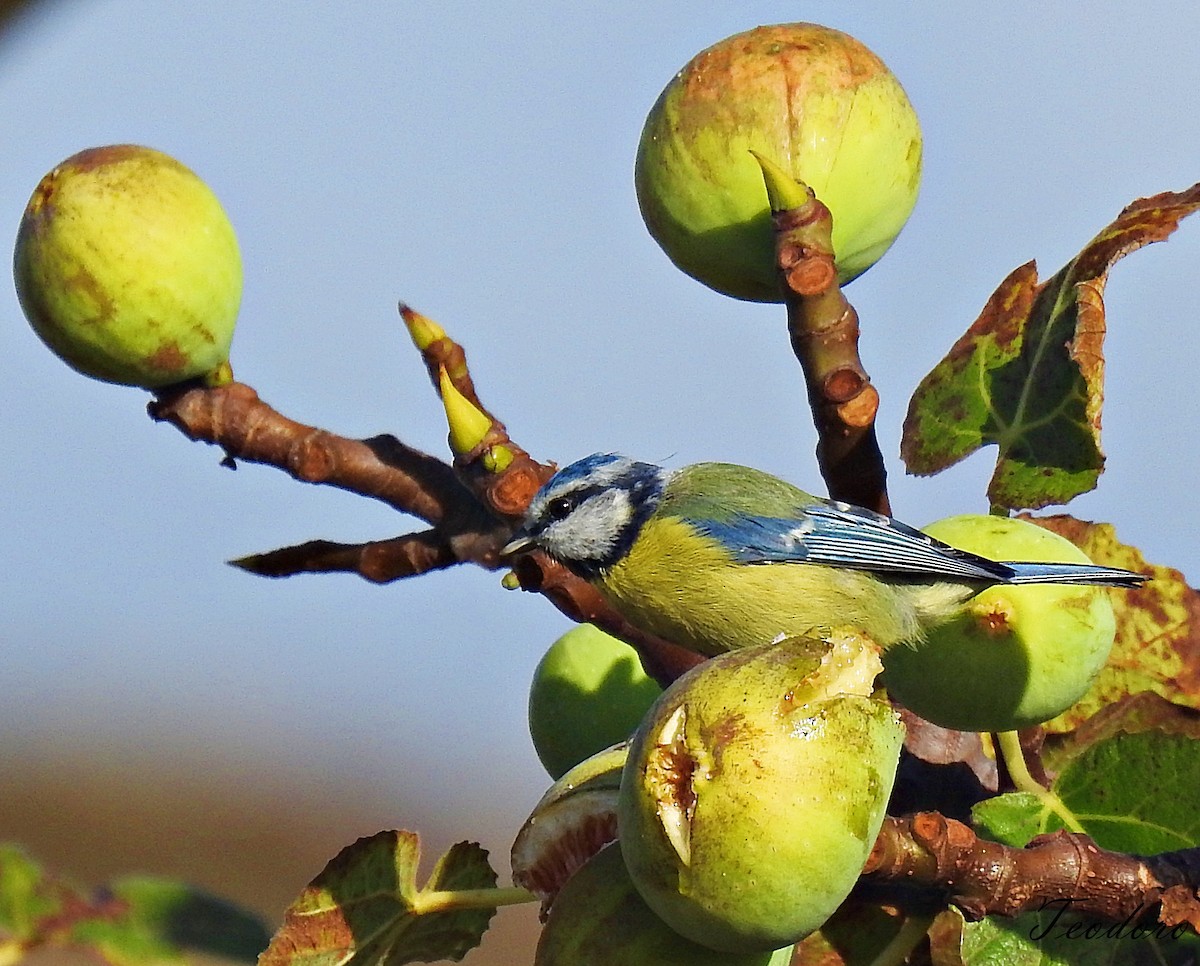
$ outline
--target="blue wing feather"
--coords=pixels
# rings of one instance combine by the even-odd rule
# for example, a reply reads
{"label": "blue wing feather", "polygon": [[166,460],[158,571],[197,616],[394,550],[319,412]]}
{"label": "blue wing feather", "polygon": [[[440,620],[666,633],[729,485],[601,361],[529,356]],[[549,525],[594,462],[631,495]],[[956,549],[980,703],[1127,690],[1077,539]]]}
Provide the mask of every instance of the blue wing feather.
{"label": "blue wing feather", "polygon": [[808,563],[912,576],[1004,583],[1015,575],[1012,567],[949,546],[905,524],[881,514],[844,503],[816,502],[800,508],[795,516],[773,517],[738,514],[724,520],[688,518],[687,523],[726,547],[737,562],[747,564]]}

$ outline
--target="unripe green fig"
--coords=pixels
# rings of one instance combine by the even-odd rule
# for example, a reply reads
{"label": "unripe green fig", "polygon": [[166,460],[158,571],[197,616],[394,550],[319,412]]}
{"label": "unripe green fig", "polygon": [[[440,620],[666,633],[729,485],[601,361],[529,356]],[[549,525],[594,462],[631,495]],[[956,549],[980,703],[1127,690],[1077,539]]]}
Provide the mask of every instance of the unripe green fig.
{"label": "unripe green fig", "polygon": [[214,383],[230,381],[229,350],[242,292],[242,265],[235,233],[216,196],[198,176],[165,153],[135,145],[117,145],[87,149],[63,161],[42,179],[28,203],[18,231],[14,256],[14,275],[19,302],[34,331],[52,351],[79,372],[103,381],[154,388],[202,376]]}
{"label": "unripe green fig", "polygon": [[689,671],[664,692],[638,728],[630,748],[618,798],[618,839],[632,880],[647,904],[671,927],[697,944],[731,953],[775,949],[797,941],[820,927],[843,901],[858,878],[880,829],[905,733],[895,711],[872,696],[874,677],[881,668],[877,647],[863,636],[839,631],[827,639],[800,638],[723,653]]}
{"label": "unripe green fig", "polygon": [[[913,647],[892,647],[884,656],[885,672],[881,680],[892,697],[917,714],[941,726],[955,730],[1001,732],[1033,726],[1056,716],[1082,697],[1105,664],[1114,641],[1116,624],[1108,589],[1096,586],[1031,584],[1019,586],[990,586],[971,599],[957,616],[928,632],[926,641]],[[995,559],[1049,562],[1091,562],[1085,553],[1065,538],[1026,520],[988,515],[963,515],[944,519],[925,528],[926,533],[950,545]]]}
{"label": "unripe green fig", "polygon": [[791,961],[792,951],[790,945],[773,953],[745,953],[733,956],[696,945],[672,930],[649,909],[632,884],[617,845],[612,843],[593,856],[567,883],[556,900],[542,932],[535,957],[535,966],[784,966]]}
{"label": "unripe green fig", "polygon": [[637,152],[634,178],[641,212],[651,234],[678,268],[719,292],[750,301],[783,301],[775,266],[773,233],[762,170],[751,151],[757,152],[812,188],[833,215],[833,245],[840,282],[846,283],[868,269],[889,248],[907,220],[916,201],[921,171],[921,135],[918,119],[901,85],[880,59],[856,39],[833,29],[804,22],[761,27],[727,38],[695,56],[665,88],[647,118]]}
{"label": "unripe green fig", "polygon": [[630,646],[587,623],[569,630],[552,645],[536,668],[528,700],[529,728],[538,757],[552,778],[557,779],[575,765],[612,744],[627,739],[662,689],[645,673],[635,651]]}

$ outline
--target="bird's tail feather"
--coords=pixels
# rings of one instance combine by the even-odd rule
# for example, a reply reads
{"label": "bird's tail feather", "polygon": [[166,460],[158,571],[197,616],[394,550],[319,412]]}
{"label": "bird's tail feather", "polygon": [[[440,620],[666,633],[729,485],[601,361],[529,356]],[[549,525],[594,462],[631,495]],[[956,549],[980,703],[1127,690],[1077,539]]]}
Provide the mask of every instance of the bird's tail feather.
{"label": "bird's tail feather", "polygon": [[1025,562],[1004,561],[1001,565],[1011,569],[1012,573],[1006,582],[1012,584],[1083,584],[1133,588],[1139,587],[1147,579],[1146,575],[1121,569],[1105,567],[1089,564]]}

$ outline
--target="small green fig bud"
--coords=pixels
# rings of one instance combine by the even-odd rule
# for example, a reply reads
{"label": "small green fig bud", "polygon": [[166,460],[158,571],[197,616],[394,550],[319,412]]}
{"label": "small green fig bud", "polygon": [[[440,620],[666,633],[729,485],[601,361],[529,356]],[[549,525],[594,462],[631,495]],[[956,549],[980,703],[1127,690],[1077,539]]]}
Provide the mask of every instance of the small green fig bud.
{"label": "small green fig bud", "polygon": [[716,290],[741,299],[781,302],[768,198],[756,152],[807,185],[832,213],[835,262],[843,285],[865,271],[886,252],[906,222],[916,201],[921,171],[921,134],[917,117],[901,85],[881,60],[857,40],[836,30],[804,22],[761,27],[727,38],[695,56],[665,88],[648,116],[637,151],[634,180],[643,217],[652,236],[680,269]]}
{"label": "small green fig bud", "polygon": [[839,632],[829,639],[800,638],[724,653],[690,670],[665,691],[638,728],[630,748],[618,798],[618,838],[630,875],[646,903],[677,932],[708,948],[734,952],[775,949],[797,941],[820,927],[843,901],[860,874],[880,828],[895,774],[905,730],[890,706],[872,697],[874,677],[881,668],[877,646],[859,635]]}
{"label": "small green fig bud", "polygon": [[539,758],[551,777],[556,779],[577,764],[610,745],[628,738],[662,690],[644,671],[635,651],[627,644],[586,623],[570,630],[553,644],[537,666],[529,695],[528,710],[530,733]]}
{"label": "small green fig bud", "polygon": [[242,292],[242,266],[235,233],[215,194],[192,171],[164,153],[134,145],[116,145],[85,150],[63,161],[43,178],[29,201],[18,231],[14,259],[14,275],[19,302],[34,331],[53,352],[81,373],[103,381],[154,388],[201,376],[214,383],[230,381],[229,350]]}
{"label": "small green fig bud", "polygon": [[[925,641],[913,647],[893,647],[884,656],[885,672],[881,680],[896,701],[935,724],[955,730],[1001,732],[1033,726],[1058,715],[1082,697],[1105,664],[1114,641],[1116,624],[1108,589],[1099,586],[1034,584],[990,587],[973,597],[953,619],[929,630]],[[1026,520],[988,515],[963,515],[944,519],[925,528],[926,533],[953,546],[999,560],[1089,563],[1087,555],[1065,538]]]}
{"label": "small green fig bud", "polygon": [[613,843],[596,854],[569,880],[555,902],[541,935],[535,958],[535,966],[787,966],[793,953],[790,945],[773,953],[745,953],[733,956],[696,945],[673,931],[649,909],[633,886],[617,846]]}

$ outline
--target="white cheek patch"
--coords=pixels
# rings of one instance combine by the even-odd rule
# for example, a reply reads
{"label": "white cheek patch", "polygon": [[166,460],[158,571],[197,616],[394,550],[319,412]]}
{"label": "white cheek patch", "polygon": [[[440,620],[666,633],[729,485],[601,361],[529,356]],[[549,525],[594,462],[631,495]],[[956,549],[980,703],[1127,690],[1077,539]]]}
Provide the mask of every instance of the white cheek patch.
{"label": "white cheek patch", "polygon": [[611,555],[625,529],[632,522],[634,510],[628,493],[621,489],[610,489],[592,496],[576,507],[570,516],[547,527],[539,539],[551,554],[567,560],[602,560]]}

